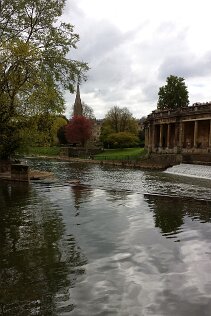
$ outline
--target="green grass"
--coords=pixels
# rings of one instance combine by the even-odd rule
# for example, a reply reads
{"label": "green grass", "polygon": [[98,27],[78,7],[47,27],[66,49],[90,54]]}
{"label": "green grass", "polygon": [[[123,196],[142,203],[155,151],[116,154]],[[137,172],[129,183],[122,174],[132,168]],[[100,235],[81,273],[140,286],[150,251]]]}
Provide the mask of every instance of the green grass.
{"label": "green grass", "polygon": [[[124,149],[106,149],[101,153],[94,156],[94,159],[99,160],[134,160],[139,159],[139,158],[144,156],[146,152],[145,152],[144,148],[126,148]],[[26,153],[24,154],[35,156],[58,156],[60,151],[60,147],[59,146],[47,147],[36,147],[32,146],[28,148]]]}
{"label": "green grass", "polygon": [[107,149],[102,153],[95,155],[94,158],[98,160],[132,160],[140,158],[140,157],[145,155],[145,151],[144,148],[127,148],[123,149]]}
{"label": "green grass", "polygon": [[55,156],[59,155],[60,149],[60,147],[54,146],[52,147],[29,147],[27,150],[27,155],[44,156]]}

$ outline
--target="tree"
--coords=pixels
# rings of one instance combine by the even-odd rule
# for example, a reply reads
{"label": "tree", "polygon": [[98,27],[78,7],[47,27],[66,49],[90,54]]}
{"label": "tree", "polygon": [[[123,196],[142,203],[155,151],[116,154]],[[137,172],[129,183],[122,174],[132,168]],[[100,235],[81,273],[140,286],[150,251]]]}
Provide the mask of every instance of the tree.
{"label": "tree", "polygon": [[49,115],[39,114],[41,115],[27,116],[22,118],[21,122],[22,126],[20,130],[20,136],[21,142],[19,145],[18,152],[26,152],[28,149],[28,147],[35,146],[53,146],[58,144],[59,140],[58,132],[61,127],[67,125],[68,121],[64,116],[60,115],[60,116],[48,114]]}
{"label": "tree", "polygon": [[64,125],[60,127],[57,132],[57,137],[59,141],[60,144],[65,144],[69,143],[67,142],[65,130],[66,130],[66,125]]}
{"label": "tree", "polygon": [[83,116],[92,120],[96,119],[95,118],[94,112],[92,107],[88,105],[83,102],[82,101],[82,106]]}
{"label": "tree", "polygon": [[158,103],[157,107],[159,110],[172,109],[177,109],[185,107],[187,107],[189,103],[189,100],[187,86],[185,85],[184,78],[171,75],[166,80],[167,82],[165,86],[160,87],[158,94],[159,98],[158,99]]}
{"label": "tree", "polygon": [[102,126],[101,131],[100,139],[104,144],[105,145],[109,144],[109,135],[114,133],[127,132],[137,135],[138,133],[138,126],[137,122],[135,118],[133,118],[132,113],[126,107],[122,108],[120,108],[116,106],[115,106],[110,109],[106,115],[105,119]]}
{"label": "tree", "polygon": [[85,146],[87,142],[91,137],[92,133],[92,121],[89,119],[83,116],[73,116],[72,118],[66,126],[65,128],[65,132],[66,138],[69,143],[81,143],[82,146]]}
{"label": "tree", "polygon": [[66,126],[68,122],[69,121],[65,120],[67,119],[61,116],[57,116],[59,117],[55,117],[55,118],[52,125],[51,130],[51,145],[59,144],[58,143],[59,139],[58,136],[58,132],[61,128]]}
{"label": "tree", "polygon": [[64,102],[62,90],[67,88],[72,94],[76,81],[84,77],[84,73],[88,68],[87,64],[68,58],[68,54],[72,48],[76,48],[79,36],[73,32],[73,25],[59,22],[66,0],[2,0],[0,2],[0,117],[0,158],[3,152],[9,156],[14,150],[13,146],[6,146],[10,143],[9,142],[13,143],[12,135],[20,136],[20,128],[19,119],[24,115],[31,115],[47,113],[62,113],[64,109]]}
{"label": "tree", "polygon": [[119,132],[123,132],[127,131],[128,132],[137,133],[137,123],[135,119],[133,117],[131,112],[126,107],[122,108],[120,108],[116,106],[113,106],[108,112],[105,118],[104,124],[110,126],[114,132],[118,133]]}
{"label": "tree", "polygon": [[110,145],[115,148],[124,148],[135,147],[139,145],[139,140],[138,136],[137,136],[132,133],[128,132],[120,132],[116,133],[113,133],[108,136],[107,140]]}

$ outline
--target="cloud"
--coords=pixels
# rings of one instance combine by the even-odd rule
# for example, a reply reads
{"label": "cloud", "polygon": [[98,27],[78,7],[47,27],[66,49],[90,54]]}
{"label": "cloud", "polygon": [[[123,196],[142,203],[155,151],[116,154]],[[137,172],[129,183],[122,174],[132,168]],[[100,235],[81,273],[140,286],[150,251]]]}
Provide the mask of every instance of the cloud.
{"label": "cloud", "polygon": [[[73,50],[69,56],[71,58],[88,62],[91,69],[87,74],[87,81],[81,85],[81,94],[84,102],[93,107],[95,114],[101,118],[106,114],[107,109],[114,105],[127,106],[136,118],[146,115],[156,108],[159,87],[165,84],[166,78],[171,74],[184,77],[188,83],[190,94],[190,102],[211,100],[209,67],[211,60],[211,53],[206,42],[202,40],[200,32],[201,24],[203,28],[207,22],[198,18],[196,29],[195,12],[191,16],[187,15],[189,7],[185,5],[183,13],[175,4],[174,8],[166,1],[166,9],[170,13],[165,15],[160,6],[153,1],[151,5],[147,4],[141,7],[139,1],[135,1],[132,9],[127,0],[121,7],[121,11],[116,10],[118,6],[102,0],[101,5],[95,0],[90,0],[90,8],[85,0],[68,0],[64,17],[75,25],[75,32],[80,34],[80,40],[77,50]],[[74,96],[66,93],[67,110],[74,101]],[[159,12],[150,11],[153,3]],[[201,86],[196,87],[200,82]],[[193,37],[196,32],[196,38]]]}
{"label": "cloud", "polygon": [[210,76],[211,53],[211,51],[202,56],[199,59],[199,57],[192,55],[177,55],[169,57],[165,59],[160,67],[159,72],[159,74],[160,78],[164,79],[165,78],[171,74],[179,76],[186,78],[199,77],[203,77]]}

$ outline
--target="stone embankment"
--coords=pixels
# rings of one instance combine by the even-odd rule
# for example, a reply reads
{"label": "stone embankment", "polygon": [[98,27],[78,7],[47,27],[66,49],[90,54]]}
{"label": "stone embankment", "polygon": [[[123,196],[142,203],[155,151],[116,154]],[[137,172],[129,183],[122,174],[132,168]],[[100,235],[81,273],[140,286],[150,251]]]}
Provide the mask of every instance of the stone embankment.
{"label": "stone embankment", "polygon": [[49,172],[42,171],[36,170],[30,170],[29,166],[19,163],[14,163],[16,164],[10,163],[0,162],[0,180],[15,181],[24,182],[28,182],[31,180],[42,180],[50,178],[53,178],[53,173]]}

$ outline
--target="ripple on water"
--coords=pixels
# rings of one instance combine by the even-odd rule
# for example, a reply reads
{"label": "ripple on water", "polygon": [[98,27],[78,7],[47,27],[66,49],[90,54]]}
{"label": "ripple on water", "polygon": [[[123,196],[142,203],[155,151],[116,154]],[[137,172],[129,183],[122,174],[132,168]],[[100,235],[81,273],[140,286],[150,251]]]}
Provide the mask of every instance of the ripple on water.
{"label": "ripple on water", "polygon": [[[1,280],[1,295],[0,300],[6,315],[48,315],[119,315],[124,316],[133,315],[162,315],[181,316],[189,314],[193,316],[204,315],[211,310],[211,271],[210,267],[211,255],[210,237],[211,233],[211,187],[206,180],[189,179],[159,172],[147,172],[103,166],[97,166],[49,162],[36,161],[37,166],[55,173],[58,182],[49,184],[33,183],[26,188],[4,184],[0,186],[1,212],[0,234],[1,248],[0,256],[1,268],[4,273],[0,274]],[[76,185],[68,183],[70,179],[79,179],[80,183]]]}

